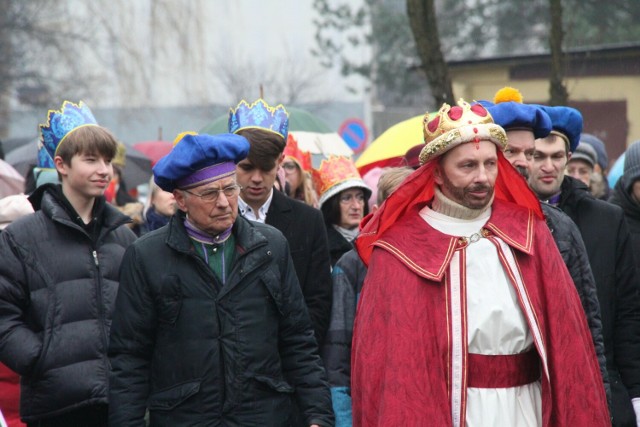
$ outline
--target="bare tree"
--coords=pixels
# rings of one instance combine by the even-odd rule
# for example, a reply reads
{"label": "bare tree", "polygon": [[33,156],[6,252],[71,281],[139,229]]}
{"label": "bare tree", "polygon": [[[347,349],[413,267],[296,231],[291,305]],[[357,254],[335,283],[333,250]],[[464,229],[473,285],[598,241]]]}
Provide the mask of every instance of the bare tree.
{"label": "bare tree", "polygon": [[[52,100],[81,93],[98,78],[97,74],[87,73],[78,61],[78,46],[91,43],[92,33],[88,22],[76,19],[74,12],[65,4],[52,0],[0,0],[0,53],[2,57],[0,64],[0,137],[5,137],[8,132],[8,117],[11,99],[17,97],[22,104],[41,106],[50,104]],[[69,74],[75,78],[69,79]]]}
{"label": "bare tree", "polygon": [[550,13],[551,19],[551,28],[549,42],[551,55],[550,94],[550,105],[567,105],[569,95],[564,83],[565,56],[563,52],[563,39],[564,35],[563,24],[563,16],[561,0],[549,0]]}
{"label": "bare tree", "polygon": [[271,102],[280,102],[287,105],[293,105],[303,103],[325,104],[330,100],[332,91],[328,87],[325,77],[326,71],[314,65],[314,61],[310,58],[306,61],[296,60],[291,52],[287,52],[284,58],[272,58],[266,63],[262,64],[255,61],[237,56],[223,55],[216,56],[216,64],[211,71],[213,77],[228,95],[227,104],[232,105],[242,99],[256,99],[259,95],[259,86],[264,87],[265,97]]}
{"label": "bare tree", "polygon": [[446,62],[442,53],[435,10],[434,0],[407,0],[407,11],[411,27],[415,40],[422,67],[428,79],[431,88],[431,92],[436,105],[438,106],[445,102],[453,105],[454,99],[451,80]]}

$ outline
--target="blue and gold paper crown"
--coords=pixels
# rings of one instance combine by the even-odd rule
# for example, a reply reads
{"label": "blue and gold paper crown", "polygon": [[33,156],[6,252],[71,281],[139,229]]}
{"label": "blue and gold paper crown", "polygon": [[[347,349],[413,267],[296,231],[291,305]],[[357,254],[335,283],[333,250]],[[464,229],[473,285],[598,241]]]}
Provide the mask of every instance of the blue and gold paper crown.
{"label": "blue and gold paper crown", "polygon": [[41,144],[51,159],[55,158],[57,150],[61,143],[69,133],[81,127],[90,125],[97,126],[97,122],[90,109],[81,100],[78,104],[68,101],[64,101],[60,110],[49,110],[47,116],[47,123],[39,125],[41,134],[40,139]]}
{"label": "blue and gold paper crown", "polygon": [[55,164],[52,156],[48,152],[44,146],[41,141],[38,142],[37,163],[37,167],[41,169],[55,169]]}
{"label": "blue and gold paper crown", "polygon": [[230,133],[236,133],[244,129],[261,129],[273,132],[283,137],[285,141],[287,140],[289,119],[289,114],[281,103],[275,107],[270,106],[262,99],[258,99],[250,105],[243,99],[235,108],[230,109],[228,126]]}

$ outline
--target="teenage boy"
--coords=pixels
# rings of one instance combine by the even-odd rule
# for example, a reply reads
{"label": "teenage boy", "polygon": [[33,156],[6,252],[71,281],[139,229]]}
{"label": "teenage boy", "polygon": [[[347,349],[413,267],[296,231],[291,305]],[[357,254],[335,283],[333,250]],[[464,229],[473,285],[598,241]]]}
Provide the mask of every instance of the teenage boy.
{"label": "teenage boy", "polygon": [[77,104],[65,101],[59,111],[49,111],[47,123],[40,126],[41,140],[39,156],[48,159],[49,166],[57,170],[61,184],[44,184],[29,197],[36,213],[20,218],[7,227],[0,238],[0,360],[21,376],[21,417],[29,427],[88,426],[107,426],[109,364],[107,356],[109,331],[118,285],[118,275],[121,259],[127,246],[136,238],[126,225],[130,219],[105,202],[103,195],[114,173],[111,161],[116,154],[117,142],[111,133],[98,125],[89,108],[81,102]]}

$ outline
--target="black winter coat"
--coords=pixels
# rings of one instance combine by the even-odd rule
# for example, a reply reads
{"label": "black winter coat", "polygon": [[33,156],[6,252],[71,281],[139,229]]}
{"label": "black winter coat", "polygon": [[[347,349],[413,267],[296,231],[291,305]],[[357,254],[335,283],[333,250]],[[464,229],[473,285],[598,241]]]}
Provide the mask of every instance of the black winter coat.
{"label": "black winter coat", "polygon": [[600,305],[607,364],[612,393],[612,415],[616,426],[636,426],[635,415],[630,399],[640,397],[640,326],[640,307],[639,276],[636,271],[636,267],[627,225],[621,208],[610,203],[594,199],[585,184],[566,175],[561,186],[561,197],[559,206],[576,224],[580,230],[586,247],[597,288]]}
{"label": "black winter coat", "polygon": [[298,284],[286,241],[280,232],[270,226],[249,221],[239,216],[234,226],[236,253],[227,282],[223,287],[207,264],[196,253],[183,225],[183,214],[179,213],[164,227],[143,236],[128,250],[124,258],[112,332],[110,353],[112,365],[110,404],[110,425],[115,427],[142,426],[145,409],[149,409],[151,426],[288,426],[294,397],[309,424],[333,425],[331,399],[325,373],[322,367],[307,310]]}
{"label": "black winter coat", "polygon": [[541,206],[546,218],[546,222],[551,232],[558,249],[576,287],[588,324],[591,333],[603,380],[608,402],[611,404],[611,391],[606,362],[604,342],[602,334],[602,324],[596,284],[591,269],[586,249],[580,231],[571,218],[558,208],[542,202]]}
{"label": "black winter coat", "polygon": [[329,256],[329,247],[322,214],[319,210],[293,199],[274,189],[272,201],[267,214],[265,223],[276,228],[284,235],[288,242],[294,266],[309,313],[317,342],[320,347],[328,330],[331,307],[332,291],[331,268]]}
{"label": "black winter coat", "polygon": [[634,200],[631,195],[624,190],[624,179],[620,178],[616,184],[612,192],[610,202],[620,206],[623,210],[631,235],[634,255],[636,256],[636,265],[640,265],[640,203]]}
{"label": "black winter coat", "polygon": [[21,376],[21,418],[28,422],[55,416],[90,405],[107,404],[109,365],[107,357],[108,337],[118,285],[118,273],[121,259],[127,246],[135,240],[135,235],[124,224],[132,221],[108,204],[104,206],[96,241],[64,210],[52,187],[42,187],[33,201],[36,213],[18,219],[0,233],[0,360]]}
{"label": "black winter coat", "polygon": [[354,248],[353,242],[348,241],[344,236],[331,225],[326,225],[327,234],[329,243],[329,248],[331,259],[331,266],[333,267],[342,256],[346,253]]}

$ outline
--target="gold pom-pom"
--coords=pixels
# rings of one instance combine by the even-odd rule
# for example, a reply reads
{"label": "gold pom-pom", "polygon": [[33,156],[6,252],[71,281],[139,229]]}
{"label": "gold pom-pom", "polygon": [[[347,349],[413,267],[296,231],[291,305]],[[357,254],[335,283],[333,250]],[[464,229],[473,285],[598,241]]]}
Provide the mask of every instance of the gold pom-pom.
{"label": "gold pom-pom", "polygon": [[179,133],[176,137],[173,142],[173,146],[175,147],[186,135],[198,135],[198,133],[193,131],[186,131]]}
{"label": "gold pom-pom", "polygon": [[495,94],[494,99],[494,103],[497,104],[503,102],[509,102],[511,101],[519,103],[523,103],[523,98],[521,93],[516,89],[508,86],[501,89]]}

